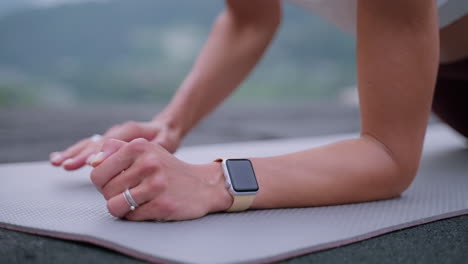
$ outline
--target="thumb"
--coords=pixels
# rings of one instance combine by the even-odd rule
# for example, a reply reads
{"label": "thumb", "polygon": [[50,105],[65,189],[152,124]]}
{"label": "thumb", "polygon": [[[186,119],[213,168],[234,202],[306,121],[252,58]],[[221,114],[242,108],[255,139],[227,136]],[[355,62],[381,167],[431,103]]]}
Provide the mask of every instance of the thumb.
{"label": "thumb", "polygon": [[148,140],[152,140],[160,129],[158,124],[147,123],[143,123],[131,121],[129,121],[118,127],[110,130],[104,135],[108,138],[113,138],[128,142],[136,138],[144,138]]}
{"label": "thumb", "polygon": [[126,142],[114,139],[107,139],[101,148],[100,152],[92,155],[88,158],[87,162],[90,166],[95,167],[96,167],[106,159],[114,153],[118,151],[120,148],[126,144]]}

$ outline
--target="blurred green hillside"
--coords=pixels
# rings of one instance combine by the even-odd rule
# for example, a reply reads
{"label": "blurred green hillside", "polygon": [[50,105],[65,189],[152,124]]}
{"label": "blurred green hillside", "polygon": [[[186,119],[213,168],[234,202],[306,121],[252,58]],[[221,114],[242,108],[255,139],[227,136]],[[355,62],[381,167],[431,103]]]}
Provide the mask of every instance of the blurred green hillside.
{"label": "blurred green hillside", "polygon": [[[112,1],[61,5],[56,7],[23,9],[0,17],[0,105],[31,104],[66,104],[112,102],[163,102],[168,100],[185,76],[209,32],[212,22],[223,6],[223,1],[217,0],[194,1],[190,0],[158,1],[152,0]],[[354,48],[354,39],[340,32],[331,25],[296,7],[286,5],[283,25],[267,55],[258,68],[235,96],[237,100],[316,100],[333,99],[342,88],[355,83]]]}

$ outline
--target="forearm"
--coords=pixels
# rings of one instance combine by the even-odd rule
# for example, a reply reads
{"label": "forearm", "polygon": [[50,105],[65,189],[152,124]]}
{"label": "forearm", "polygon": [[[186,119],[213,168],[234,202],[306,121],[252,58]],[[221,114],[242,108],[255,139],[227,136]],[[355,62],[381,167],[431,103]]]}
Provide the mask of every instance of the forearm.
{"label": "forearm", "polygon": [[[327,146],[289,155],[262,159],[254,159],[254,167],[258,175],[261,190],[254,204],[254,208],[268,208],[325,205],[378,200],[397,196],[407,188],[415,177],[418,168],[427,121],[429,114],[437,67],[438,55],[437,21],[435,4],[431,1],[418,0],[410,4],[406,1],[360,0],[358,10],[358,81],[362,118],[362,133],[359,139],[343,141]],[[406,4],[405,12],[399,11]]]}
{"label": "forearm", "polygon": [[371,138],[363,137],[342,141],[321,147],[287,155],[265,158],[251,158],[256,174],[260,188],[252,208],[274,208],[318,206],[387,199],[397,195],[406,187],[398,179],[401,172],[398,166],[383,148]]}
{"label": "forearm", "polygon": [[201,52],[192,70],[182,84],[169,105],[159,118],[168,119],[176,126],[180,127],[182,137],[205,116],[224,100],[246,77],[252,70],[266,49],[273,37],[279,24],[280,14],[280,6],[277,4],[256,17],[247,15],[237,16],[236,11],[229,7],[217,19],[207,42]]}

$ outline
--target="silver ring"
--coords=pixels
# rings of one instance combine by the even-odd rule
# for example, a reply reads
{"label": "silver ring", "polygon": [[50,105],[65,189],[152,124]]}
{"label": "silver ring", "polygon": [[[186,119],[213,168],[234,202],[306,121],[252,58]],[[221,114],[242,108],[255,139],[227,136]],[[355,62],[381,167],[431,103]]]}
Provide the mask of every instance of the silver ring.
{"label": "silver ring", "polygon": [[98,134],[94,134],[94,135],[90,137],[90,140],[93,142],[99,142],[102,138],[102,136]]}
{"label": "silver ring", "polygon": [[138,207],[139,207],[138,203],[136,203],[131,194],[128,188],[123,192],[123,195],[126,201],[129,206],[131,211],[133,211]]}

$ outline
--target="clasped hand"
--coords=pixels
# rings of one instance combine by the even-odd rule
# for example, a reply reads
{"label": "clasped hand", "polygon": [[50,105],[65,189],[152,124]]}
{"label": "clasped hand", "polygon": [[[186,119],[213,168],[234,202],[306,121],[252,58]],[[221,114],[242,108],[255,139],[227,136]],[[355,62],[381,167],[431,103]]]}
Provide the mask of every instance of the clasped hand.
{"label": "clasped hand", "polygon": [[[111,215],[117,217],[135,221],[150,220],[168,221],[175,220],[185,220],[198,218],[210,213],[226,210],[232,203],[232,198],[225,186],[224,178],[220,165],[214,162],[207,164],[199,165],[189,164],[178,159],[161,146],[157,144],[149,142],[145,139],[141,138],[127,142],[111,139],[105,139],[100,152],[89,161],[94,168],[91,173],[91,180],[107,201],[107,207]],[[123,192],[128,188],[132,197],[139,206],[132,212]]]}

